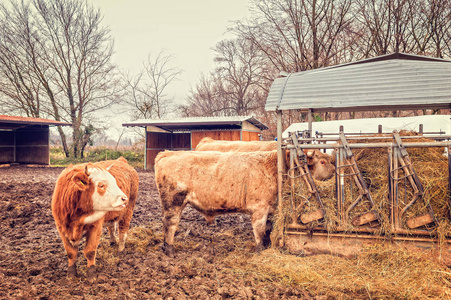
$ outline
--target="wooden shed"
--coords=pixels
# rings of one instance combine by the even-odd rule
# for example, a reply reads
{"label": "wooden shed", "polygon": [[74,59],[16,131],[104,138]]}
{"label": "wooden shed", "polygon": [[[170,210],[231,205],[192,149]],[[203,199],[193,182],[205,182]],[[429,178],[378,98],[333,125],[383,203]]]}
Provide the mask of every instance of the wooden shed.
{"label": "wooden shed", "polygon": [[49,140],[49,126],[70,126],[70,124],[47,119],[0,115],[0,164],[9,164],[13,163],[28,164],[50,165]]}
{"label": "wooden shed", "polygon": [[204,117],[186,118],[167,120],[139,120],[132,122],[123,124],[123,126],[131,127],[133,126],[144,127],[146,130],[146,137],[145,168],[149,170],[153,169],[155,157],[160,152],[166,150],[193,150],[203,137],[210,137],[216,140],[224,140],[237,141],[235,140],[248,141],[259,140],[261,135],[261,131],[269,128],[252,116],[233,116],[231,117]]}

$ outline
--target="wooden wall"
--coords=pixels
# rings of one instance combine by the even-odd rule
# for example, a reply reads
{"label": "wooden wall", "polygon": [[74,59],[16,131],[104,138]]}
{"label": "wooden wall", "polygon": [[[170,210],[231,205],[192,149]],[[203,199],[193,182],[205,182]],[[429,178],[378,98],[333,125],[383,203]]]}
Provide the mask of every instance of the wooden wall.
{"label": "wooden wall", "polygon": [[190,141],[190,133],[175,133],[153,132],[147,132],[146,158],[146,170],[153,170],[154,168],[155,158],[159,152],[166,150],[191,150]]}
{"label": "wooden wall", "polygon": [[231,131],[224,131],[226,130],[221,131],[217,130],[219,131],[194,131],[191,133],[192,139],[192,149],[196,149],[195,148],[203,137],[210,137],[215,140],[240,141],[240,130]]}
{"label": "wooden wall", "polygon": [[261,132],[257,132],[243,131],[242,134],[242,141],[256,141],[260,140],[260,136]]}
{"label": "wooden wall", "polygon": [[15,135],[14,131],[0,131],[0,164],[5,164],[15,162],[14,149],[14,135]]}
{"label": "wooden wall", "polygon": [[216,140],[220,140],[239,141],[239,140],[248,141],[259,140],[259,134],[262,132],[234,130],[210,130],[206,131],[195,131],[183,133],[179,133],[157,132],[147,131],[146,160],[146,170],[154,170],[155,158],[159,152],[166,150],[194,150],[202,138],[206,137],[210,137]]}
{"label": "wooden wall", "polygon": [[0,163],[12,163],[35,164],[39,164],[48,165],[50,161],[49,146],[49,126],[42,128],[29,127],[12,131],[0,131]]}

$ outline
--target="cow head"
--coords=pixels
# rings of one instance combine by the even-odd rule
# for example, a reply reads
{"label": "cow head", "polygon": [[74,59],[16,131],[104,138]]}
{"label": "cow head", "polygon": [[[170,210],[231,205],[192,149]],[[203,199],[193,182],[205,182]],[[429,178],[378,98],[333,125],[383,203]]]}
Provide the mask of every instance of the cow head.
{"label": "cow head", "polygon": [[128,198],[122,190],[118,187],[116,179],[107,171],[113,166],[111,166],[106,169],[96,167],[90,168],[86,164],[84,171],[81,170],[75,174],[72,178],[76,186],[80,191],[89,193],[92,201],[94,211],[120,211],[125,207],[128,201]]}
{"label": "cow head", "polygon": [[334,157],[328,154],[323,153],[319,150],[315,149],[304,150],[307,157],[307,162],[308,166],[313,178],[317,180],[326,180],[330,178],[334,175],[335,170],[334,161]]}

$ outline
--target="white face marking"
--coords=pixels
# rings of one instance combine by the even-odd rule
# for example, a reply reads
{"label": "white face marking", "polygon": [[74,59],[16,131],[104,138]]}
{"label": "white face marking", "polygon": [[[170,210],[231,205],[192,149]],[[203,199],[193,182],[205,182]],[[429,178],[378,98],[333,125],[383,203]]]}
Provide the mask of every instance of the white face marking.
{"label": "white face marking", "polygon": [[107,212],[108,211],[95,211],[94,213],[85,218],[83,223],[86,224],[90,224],[95,222],[104,216]]}
{"label": "white face marking", "polygon": [[[94,211],[101,211],[105,212],[110,211],[120,211],[125,207],[125,203],[124,199],[127,199],[127,196],[119,188],[116,180],[108,171],[101,169],[96,168],[92,168],[87,171],[90,173],[90,177],[95,188],[92,197]],[[101,218],[101,215],[97,220]]]}

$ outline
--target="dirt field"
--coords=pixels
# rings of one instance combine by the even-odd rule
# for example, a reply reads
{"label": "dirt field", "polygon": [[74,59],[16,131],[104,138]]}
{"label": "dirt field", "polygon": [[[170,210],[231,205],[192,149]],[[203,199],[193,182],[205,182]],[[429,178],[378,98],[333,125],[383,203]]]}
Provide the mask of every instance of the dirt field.
{"label": "dirt field", "polygon": [[292,298],[311,299],[306,292],[275,284],[256,282],[251,278],[244,280],[228,270],[228,266],[218,260],[235,251],[243,252],[252,258],[253,238],[248,216],[232,215],[219,217],[215,226],[208,226],[200,214],[190,208],[185,211],[176,238],[176,255],[174,259],[169,258],[160,250],[162,239],[159,199],[152,172],[140,171],[140,192],[124,254],[118,255],[116,248],[110,247],[105,228],[97,256],[98,283],[91,285],[85,280],[86,260],[83,255],[81,245],[78,260],[79,282],[66,280],[67,259],[51,213],[50,205],[54,184],[63,168],[28,168],[20,166],[0,169],[0,299],[168,299],[172,298],[177,299],[219,299],[233,297],[246,299],[259,298]]}
{"label": "dirt field", "polygon": [[[54,184],[62,168],[29,168],[21,166],[14,166],[0,169],[0,299],[256,299],[391,299],[395,298],[412,299],[443,299],[451,295],[451,277],[448,269],[427,259],[389,249],[382,252],[369,251],[365,255],[352,259],[339,258],[328,255],[319,255],[312,257],[300,257],[269,249],[260,254],[253,253],[253,242],[252,229],[248,217],[241,215],[220,216],[215,226],[208,226],[200,214],[189,208],[185,210],[176,238],[176,258],[169,258],[161,251],[162,235],[159,200],[152,172],[139,171],[140,181],[140,191],[124,253],[119,256],[116,248],[110,246],[105,228],[97,254],[97,270],[99,274],[97,283],[89,284],[86,280],[86,260],[83,255],[81,245],[78,260],[79,281],[66,280],[67,261],[62,243],[55,227],[50,207]],[[406,267],[416,263],[415,271],[399,275],[401,265]],[[410,287],[415,278],[425,283]],[[435,276],[431,279],[425,277],[430,274]],[[325,262],[330,269],[323,267]]]}

